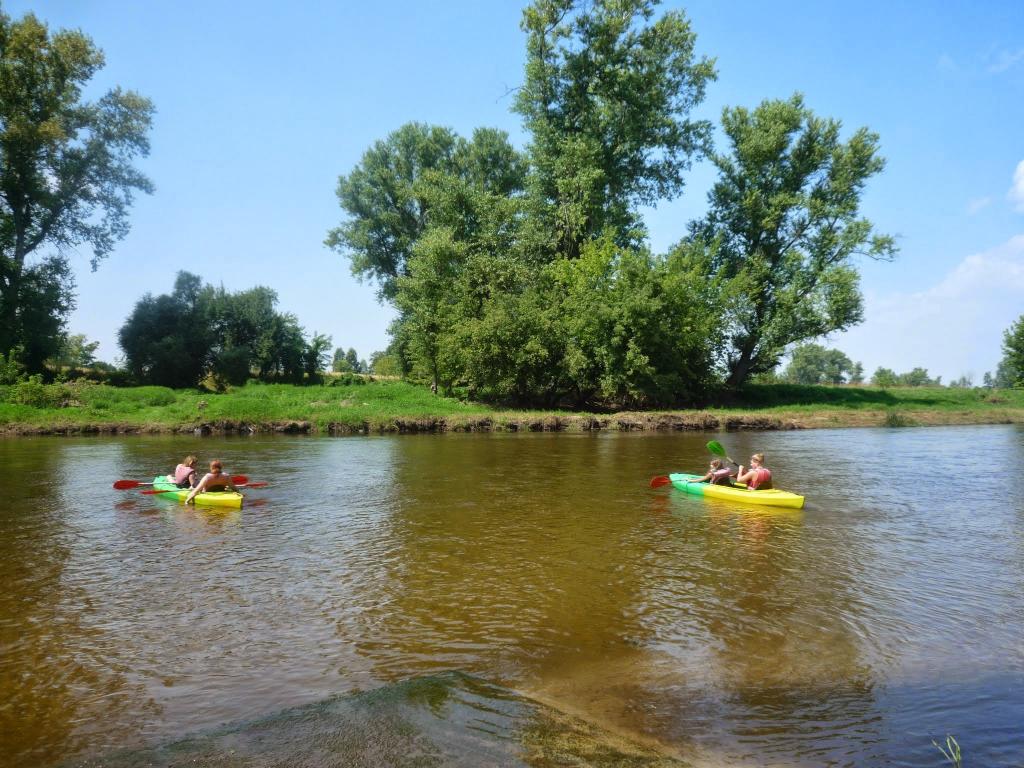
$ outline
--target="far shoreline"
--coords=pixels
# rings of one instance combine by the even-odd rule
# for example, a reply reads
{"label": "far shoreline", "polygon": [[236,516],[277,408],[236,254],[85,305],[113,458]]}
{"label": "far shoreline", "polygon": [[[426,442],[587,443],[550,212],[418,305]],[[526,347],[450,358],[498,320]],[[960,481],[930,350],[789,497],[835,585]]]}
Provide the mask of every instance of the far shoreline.
{"label": "far shoreline", "polygon": [[956,411],[937,409],[917,409],[911,410],[822,408],[789,412],[782,408],[758,410],[628,411],[606,414],[529,411],[505,411],[482,414],[378,417],[361,421],[318,422],[312,419],[284,419],[268,421],[240,419],[222,419],[169,423],[122,420],[88,422],[54,421],[46,423],[16,422],[0,425],[0,437],[157,435],[236,436],[276,434],[333,436],[407,434],[554,432],[575,433],[602,432],[649,432],[656,433],[694,431],[713,432],[762,431],[781,431],[832,428],[909,427],[972,425],[1024,424],[1024,408],[1009,408]]}

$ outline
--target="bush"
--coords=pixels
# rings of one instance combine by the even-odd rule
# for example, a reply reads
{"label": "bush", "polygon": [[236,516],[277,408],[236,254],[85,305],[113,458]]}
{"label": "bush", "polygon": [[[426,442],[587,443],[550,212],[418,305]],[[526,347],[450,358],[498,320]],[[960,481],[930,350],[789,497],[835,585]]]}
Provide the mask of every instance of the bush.
{"label": "bush", "polygon": [[6,402],[38,408],[52,408],[61,407],[67,398],[67,393],[62,385],[57,384],[49,385],[43,384],[40,375],[36,374],[16,383],[9,387],[6,394]]}

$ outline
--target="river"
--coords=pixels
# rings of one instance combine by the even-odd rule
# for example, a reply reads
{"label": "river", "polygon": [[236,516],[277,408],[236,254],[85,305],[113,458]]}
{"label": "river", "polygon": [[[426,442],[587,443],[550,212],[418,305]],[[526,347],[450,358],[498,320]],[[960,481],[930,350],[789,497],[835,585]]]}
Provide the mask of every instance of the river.
{"label": "river", "polygon": [[[859,765],[937,766],[945,762],[933,743],[953,733],[971,765],[1020,766],[1024,755],[1024,428],[999,426],[755,433],[430,435],[332,438],[21,438],[0,441],[0,766],[55,766],[164,742],[341,695],[357,694],[453,671],[512,692],[692,766]],[[646,485],[652,474],[703,470],[711,437],[741,461],[762,450],[779,486],[807,494],[805,510],[777,511],[708,500]],[[115,478],[150,479],[188,453],[223,460],[228,471],[271,483],[249,493],[242,511],[210,512],[110,487]]]}

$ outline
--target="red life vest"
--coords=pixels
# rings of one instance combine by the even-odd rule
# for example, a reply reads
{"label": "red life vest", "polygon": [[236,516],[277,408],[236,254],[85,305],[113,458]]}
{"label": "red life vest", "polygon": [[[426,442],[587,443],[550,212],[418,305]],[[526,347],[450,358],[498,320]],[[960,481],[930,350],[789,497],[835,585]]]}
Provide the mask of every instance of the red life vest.
{"label": "red life vest", "polygon": [[747,485],[750,490],[756,490],[764,485],[766,489],[772,489],[772,478],[771,471],[763,467],[759,467],[751,470],[754,474],[754,477],[748,481]]}

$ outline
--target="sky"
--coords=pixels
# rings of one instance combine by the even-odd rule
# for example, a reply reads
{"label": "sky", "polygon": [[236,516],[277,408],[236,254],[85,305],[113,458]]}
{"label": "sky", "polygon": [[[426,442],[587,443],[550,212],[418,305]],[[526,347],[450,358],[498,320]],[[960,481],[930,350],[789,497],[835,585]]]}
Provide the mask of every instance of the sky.
{"label": "sky", "polygon": [[[188,270],[232,291],[265,284],[277,290],[280,310],[294,313],[307,331],[330,334],[336,346],[354,347],[363,359],[386,346],[391,309],[377,302],[375,286],[353,278],[346,258],[322,245],[327,232],[343,219],[334,191],[339,175],[349,173],[372,143],[410,120],[450,126],[466,136],[477,126],[502,127],[521,148],[527,142],[508,93],[523,80],[524,36],[519,27],[523,2],[451,0],[444,2],[325,3],[313,0],[149,3],[106,0],[7,1],[2,8],[15,18],[30,10],[53,28],[80,28],[105,51],[107,63],[89,86],[93,98],[116,85],[139,91],[156,103],[151,155],[138,163],[157,189],[138,198],[131,214],[131,231],[94,273],[85,247],[73,254],[79,303],[69,329],[100,342],[99,359],[117,360],[116,332],[144,292],[168,293],[178,270]],[[784,98],[799,90],[816,114],[841,119],[847,135],[862,125],[878,133],[887,169],[868,184],[861,209],[879,231],[897,236],[901,254],[892,263],[859,260],[866,315],[863,324],[823,341],[862,363],[869,374],[881,365],[902,372],[920,366],[946,380],[996,369],[1004,330],[1024,312],[1024,4],[1017,0],[820,2],[699,0],[661,5],[685,10],[698,37],[698,51],[717,60],[718,77],[694,115],[717,121],[724,106],[754,106],[765,98]],[[652,248],[661,252],[684,235],[689,221],[703,214],[714,174],[706,162],[694,166],[681,196],[645,211]]]}

